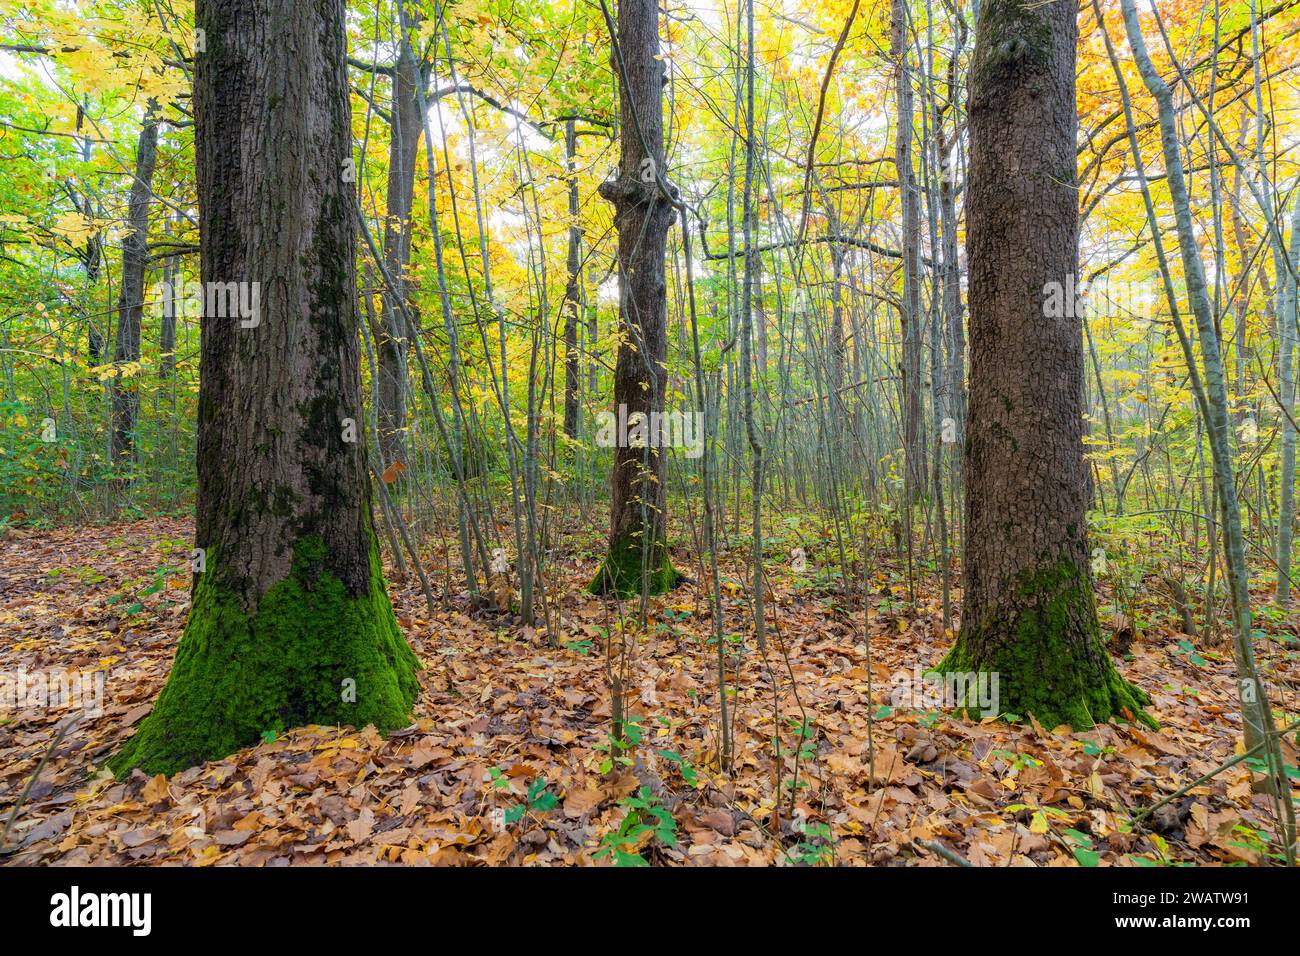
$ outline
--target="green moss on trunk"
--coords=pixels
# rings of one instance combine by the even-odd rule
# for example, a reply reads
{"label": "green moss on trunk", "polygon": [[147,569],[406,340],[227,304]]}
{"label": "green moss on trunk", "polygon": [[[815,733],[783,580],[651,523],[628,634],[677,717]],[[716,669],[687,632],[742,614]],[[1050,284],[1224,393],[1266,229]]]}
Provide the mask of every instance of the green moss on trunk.
{"label": "green moss on trunk", "polygon": [[[674,568],[665,542],[661,539],[644,554],[640,538],[634,535],[628,535],[609,547],[606,558],[588,588],[592,594],[605,594],[628,597],[640,594],[645,582],[648,594],[661,594],[674,589],[685,577]],[[643,557],[647,572],[643,576]]]}
{"label": "green moss on trunk", "polygon": [[1117,717],[1156,728],[1157,722],[1142,709],[1152,702],[1144,692],[1121,677],[1102,643],[1088,575],[1067,560],[1054,566],[1022,575],[1013,587],[1014,596],[982,621],[964,620],[957,642],[935,669],[936,673],[998,672],[1000,712],[1032,717],[1047,729],[1064,724],[1078,731]]}
{"label": "green moss on trunk", "polygon": [[418,660],[400,633],[384,585],[377,545],[372,536],[369,593],[352,595],[342,581],[321,567],[325,548],[318,537],[298,541],[289,575],[267,591],[251,614],[236,595],[220,586],[210,570],[220,556],[209,554],[209,571],[198,579],[193,606],[166,686],[140,728],[108,765],[120,777],[136,766],[151,774],[172,773],[256,743],[267,733],[309,724],[375,725],[383,732],[407,725],[418,691]]}

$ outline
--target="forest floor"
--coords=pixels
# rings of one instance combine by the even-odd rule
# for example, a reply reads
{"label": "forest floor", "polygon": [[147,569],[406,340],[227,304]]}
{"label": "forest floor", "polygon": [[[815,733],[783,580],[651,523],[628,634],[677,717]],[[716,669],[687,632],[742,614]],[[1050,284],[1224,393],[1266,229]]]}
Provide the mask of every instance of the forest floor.
{"label": "forest floor", "polygon": [[[1239,735],[1230,649],[1191,641],[1173,627],[1167,598],[1153,588],[1138,594],[1158,623],[1146,627],[1118,666],[1152,697],[1160,731],[1116,723],[1080,733],[889,705],[892,675],[936,664],[949,643],[932,581],[909,604],[905,579],[888,566],[873,575],[868,649],[860,600],[790,573],[775,578],[767,666],[754,650],[737,659],[734,773],[718,769],[716,648],[710,646],[707,596],[697,583],[652,601],[648,627],[635,642],[626,698],[641,740],[609,765],[610,699],[603,642],[618,609],[582,591],[595,560],[566,560],[556,583],[565,627],[557,648],[513,617],[456,595],[430,619],[417,581],[389,582],[399,621],[426,668],[413,726],[385,738],[371,729],[304,727],[173,777],[115,779],[101,765],[147,714],[168,673],[189,605],[188,521],[153,521],[43,531],[10,529],[0,543],[0,672],[105,671],[102,716],[81,718],[50,752],[66,709],[0,710],[0,825],[39,768],[0,853],[6,864],[114,864],[605,863],[599,852],[634,812],[651,822],[621,847],[651,863],[726,865],[801,863],[953,865],[922,844],[940,845],[975,865],[1154,865],[1269,862],[1270,800],[1251,793],[1250,770],[1240,764],[1155,814],[1149,826],[1133,832],[1127,816],[1230,759]],[[1294,721],[1300,692],[1300,658],[1291,633],[1258,641],[1271,691]],[[723,580],[729,631],[749,620],[739,577]],[[796,813],[776,793],[793,775],[799,750]],[[785,757],[775,760],[771,741],[778,726]],[[657,804],[672,814],[654,836]],[[1294,733],[1285,745],[1289,763],[1297,763]],[[632,807],[645,786],[650,807]]]}

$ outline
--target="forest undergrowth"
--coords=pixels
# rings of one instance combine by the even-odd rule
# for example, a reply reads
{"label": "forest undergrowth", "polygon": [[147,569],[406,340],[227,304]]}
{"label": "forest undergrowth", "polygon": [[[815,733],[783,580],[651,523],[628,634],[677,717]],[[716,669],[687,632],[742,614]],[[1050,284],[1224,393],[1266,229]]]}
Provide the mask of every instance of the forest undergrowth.
{"label": "forest undergrowth", "polygon": [[[103,673],[101,715],[50,708],[9,712],[0,722],[5,863],[419,864],[920,865],[1151,866],[1269,863],[1270,799],[1252,791],[1253,759],[1241,761],[1135,822],[1135,816],[1241,753],[1231,645],[1202,624],[1189,635],[1153,541],[1134,540],[1098,579],[1097,602],[1110,651],[1124,677],[1150,695],[1159,731],[1115,721],[1083,732],[900,702],[897,691],[939,661],[950,645],[935,573],[921,567],[909,587],[907,569],[890,553],[870,555],[866,571],[848,584],[823,569],[812,546],[803,572],[772,560],[765,655],[746,632],[745,547],[720,553],[724,648],[734,740],[729,772],[719,762],[717,653],[705,587],[683,548],[673,558],[693,579],[647,605],[645,626],[638,624],[639,602],[602,599],[584,590],[599,559],[600,541],[556,557],[549,586],[559,596],[557,633],[523,625],[504,593],[470,596],[450,574],[429,573],[440,597],[431,616],[418,580],[388,567],[389,590],[402,630],[424,665],[413,725],[384,738],[371,728],[313,726],[264,735],[262,744],[172,776],[114,778],[103,766],[148,712],[164,683],[189,606],[189,521],[168,518],[67,529],[7,529],[0,543],[0,671],[41,672]],[[1300,697],[1297,614],[1271,610],[1260,592],[1257,645],[1281,727],[1295,723]],[[613,735],[612,687],[619,687],[623,734]],[[1283,742],[1288,764],[1298,763],[1295,730]],[[433,552],[427,562],[436,572],[447,556]]]}

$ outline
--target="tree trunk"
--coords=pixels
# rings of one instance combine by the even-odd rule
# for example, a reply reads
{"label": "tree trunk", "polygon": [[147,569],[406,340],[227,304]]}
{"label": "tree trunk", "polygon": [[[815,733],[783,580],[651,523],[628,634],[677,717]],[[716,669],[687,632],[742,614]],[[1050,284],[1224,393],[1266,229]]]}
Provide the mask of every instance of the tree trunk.
{"label": "tree trunk", "polygon": [[[945,414],[952,423],[951,445],[954,452],[962,447],[966,412],[965,377],[966,358],[965,323],[961,291],[961,267],[958,257],[957,227],[959,221],[956,204],[958,164],[952,155],[953,148],[961,149],[960,117],[956,114],[959,86],[959,64],[967,36],[964,12],[954,6],[951,10],[954,22],[955,44],[947,74],[947,93],[952,103],[945,108],[938,123],[940,179],[939,192],[943,302],[946,325],[944,338],[946,351]],[[951,112],[951,131],[945,126],[944,119]]]}
{"label": "tree trunk", "polygon": [[156,103],[149,101],[137,146],[134,176],[128,199],[128,232],[123,243],[123,268],[117,308],[118,318],[113,361],[118,367],[110,384],[111,406],[110,458],[114,469],[129,465],[134,460],[134,437],[139,411],[139,397],[135,381],[127,381],[120,366],[126,363],[139,363],[141,356],[141,326],[143,311],[145,274],[148,262],[147,239],[152,183],[157,157],[157,122],[155,117]]}
{"label": "tree trunk", "polygon": [[164,265],[162,290],[163,300],[161,304],[162,312],[160,323],[160,360],[159,377],[163,379],[174,378],[176,365],[175,345],[177,297],[174,284],[179,276],[178,258],[173,256],[167,258]]}
{"label": "tree trunk", "polygon": [[418,662],[401,637],[385,590],[373,522],[365,458],[355,277],[356,199],[342,172],[351,153],[343,0],[296,4],[282,0],[198,0],[195,22],[207,35],[207,48],[195,64],[194,106],[203,283],[259,282],[261,310],[248,322],[206,314],[202,322],[196,541],[202,563],[196,570],[192,608],[169,679],[153,711],[110,765],[120,775],[134,767],[166,774],[254,743],[265,734],[308,723],[375,725],[383,732],[406,724],[418,689]]}
{"label": "tree trunk", "polygon": [[1150,721],[1140,710],[1149,699],[1119,676],[1101,641],[1094,602],[1085,519],[1086,508],[1081,405],[1083,370],[1081,321],[1073,308],[1045,309],[1045,291],[1071,283],[1077,269],[1076,112],[1075,107],[1076,7],[1066,4],[1029,5],[1016,0],[988,0],[979,11],[969,102],[970,166],[966,240],[969,288],[971,362],[965,472],[967,478],[964,607],[958,640],[938,669],[944,672],[997,672],[1001,712],[1035,717],[1047,728],[1066,723],[1078,730],[1118,715]]}
{"label": "tree trunk", "polygon": [[910,507],[922,493],[926,471],[924,447],[921,438],[921,328],[919,253],[920,230],[919,215],[919,195],[912,167],[913,97],[908,59],[909,18],[905,0],[891,0],[891,55],[896,71],[896,121],[895,162],[898,178],[902,211],[903,292],[900,309],[903,344],[903,364],[901,369],[905,492],[905,506]]}
{"label": "tree trunk", "polygon": [[568,207],[570,220],[568,232],[567,265],[567,280],[564,297],[565,387],[564,398],[564,431],[571,438],[577,438],[581,403],[581,374],[578,329],[582,305],[581,300],[581,251],[582,229],[579,221],[580,207],[576,167],[576,138],[575,121],[571,118],[566,122],[565,137],[568,184]]}
{"label": "tree trunk", "polygon": [[[832,241],[830,251],[832,266],[831,301],[831,320],[829,337],[830,365],[830,406],[835,417],[836,431],[843,420],[844,387],[848,384],[846,371],[847,357],[847,335],[844,317],[845,285],[845,262],[846,254],[843,246],[837,241]],[[830,218],[837,234],[839,229],[838,219]]]}
{"label": "tree trunk", "polygon": [[[1226,569],[1226,577],[1233,614],[1234,650],[1246,748],[1263,747],[1269,766],[1269,778],[1264,782],[1276,797],[1289,789],[1266,687],[1260,679],[1254,653],[1248,570],[1237,480],[1234,470],[1225,372],[1218,333],[1192,217],[1190,197],[1185,180],[1176,109],[1171,88],[1159,74],[1149,56],[1133,0],[1119,0],[1125,29],[1142,81],[1156,103],[1167,186],[1174,212],[1187,296],[1195,318],[1205,377],[1204,390],[1200,387],[1190,340],[1183,328],[1172,293],[1168,299],[1205,425],[1210,448]],[[1295,815],[1290,801],[1274,801],[1274,811],[1285,832],[1284,851],[1289,864],[1294,866]],[[1156,221],[1138,156],[1137,141],[1121,76],[1117,69],[1130,131],[1131,146],[1151,224]],[[1216,137],[1222,136],[1211,114],[1205,116]]]}
{"label": "tree trunk", "polygon": [[[403,31],[403,36],[394,70],[384,240],[385,267],[401,294],[405,295],[410,254],[411,228],[415,167],[423,124],[416,85],[424,82],[422,71]],[[387,292],[382,298],[381,327],[376,338],[378,369],[378,428],[382,459],[387,464],[405,460],[404,435],[407,414],[409,337],[416,331],[408,328],[403,312]]]}
{"label": "tree trunk", "polygon": [[[753,315],[754,373],[760,385],[765,383],[768,367],[766,322],[767,316],[763,295],[762,264],[762,256],[757,253],[752,257],[749,286]],[[859,341],[855,336],[855,349]]]}
{"label": "tree trunk", "polygon": [[1295,353],[1297,333],[1297,281],[1291,269],[1300,269],[1300,197],[1294,202],[1287,259],[1283,264],[1285,271],[1277,280],[1279,292],[1277,314],[1280,334],[1279,349],[1279,385],[1282,410],[1281,435],[1277,545],[1277,573],[1276,602],[1283,605],[1290,603],[1291,583],[1290,579],[1294,513],[1294,489],[1296,465],[1295,394]]}
{"label": "tree trunk", "polygon": [[[87,291],[92,293],[98,281],[102,257],[102,233],[96,232],[86,243],[82,259],[85,269]],[[101,363],[105,347],[104,334],[99,330],[97,317],[90,317],[88,323],[88,362],[92,367]]]}
{"label": "tree trunk", "polygon": [[[623,0],[619,7],[618,44],[622,67],[620,81],[621,159],[618,179],[601,184],[600,194],[614,205],[617,231],[620,296],[620,335],[614,382],[615,414],[625,407],[629,421],[636,415],[645,416],[645,431],[650,432],[650,415],[664,412],[667,355],[665,254],[667,233],[676,213],[655,183],[664,170],[662,99],[665,66],[659,58],[658,0]],[[611,527],[607,557],[592,583],[592,591],[621,594],[660,593],[675,585],[681,577],[671,564],[666,545],[665,451],[647,440],[643,447],[615,447],[612,475]]]}

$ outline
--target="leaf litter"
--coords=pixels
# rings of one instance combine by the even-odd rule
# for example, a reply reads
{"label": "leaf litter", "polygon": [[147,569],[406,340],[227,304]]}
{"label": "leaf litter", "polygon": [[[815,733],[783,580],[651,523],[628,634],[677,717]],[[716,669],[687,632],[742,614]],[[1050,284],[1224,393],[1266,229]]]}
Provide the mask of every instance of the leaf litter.
{"label": "leaf litter", "polygon": [[[919,587],[915,604],[887,566],[872,576],[867,644],[861,596],[818,587],[802,576],[773,579],[768,661],[751,648],[730,647],[734,757],[729,774],[718,763],[718,686],[706,591],[695,581],[650,602],[647,629],[620,631],[618,621],[636,617],[634,604],[619,610],[581,589],[595,562],[561,562],[559,633],[553,637],[453,592],[431,619],[417,584],[389,579],[394,611],[425,668],[412,726],[385,737],[370,728],[304,726],[173,776],[114,778],[101,766],[147,713],[166,679],[189,603],[188,521],[162,519],[90,528],[9,531],[0,543],[0,673],[64,670],[104,673],[103,713],[74,721],[63,708],[0,710],[0,821],[10,825],[0,864],[375,865],[607,865],[612,861],[670,865],[919,865],[1130,866],[1269,863],[1270,800],[1252,791],[1249,763],[1239,764],[1164,807],[1135,832],[1129,815],[1215,769],[1240,749],[1231,654],[1193,643],[1172,621],[1147,627],[1118,665],[1152,697],[1160,731],[1116,723],[1083,732],[890,705],[891,676],[936,664],[948,645],[937,595]],[[625,636],[633,656],[625,708],[638,742],[613,748],[605,646],[611,631]],[[1285,714],[1293,717],[1300,676],[1293,642],[1261,640],[1261,668]],[[740,564],[722,583],[728,627],[749,621]],[[1283,744],[1288,763],[1297,763],[1294,734]]]}

